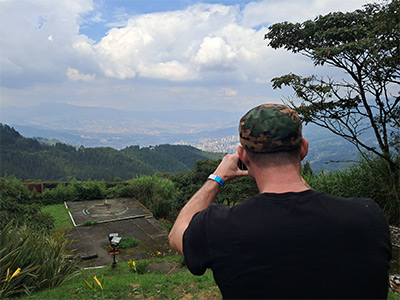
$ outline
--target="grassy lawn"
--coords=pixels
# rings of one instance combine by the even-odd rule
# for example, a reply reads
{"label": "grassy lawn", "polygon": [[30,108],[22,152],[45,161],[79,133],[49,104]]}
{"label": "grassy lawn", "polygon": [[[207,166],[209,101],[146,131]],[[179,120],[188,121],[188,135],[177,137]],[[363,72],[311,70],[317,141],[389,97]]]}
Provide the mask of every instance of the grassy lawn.
{"label": "grassy lawn", "polygon": [[[170,275],[162,273],[149,273],[141,274],[135,273],[129,269],[126,262],[120,262],[114,270],[110,265],[101,269],[81,270],[76,277],[59,287],[34,293],[32,295],[16,298],[21,300],[30,299],[38,299],[42,300],[47,299],[85,300],[96,299],[200,299],[222,299],[221,295],[218,288],[215,284],[211,271],[209,270],[202,276],[194,276],[184,267],[180,272]],[[179,261],[181,257],[167,257],[161,259],[143,260],[148,262]],[[105,280],[102,282],[103,292],[92,278],[95,276],[100,280],[103,275]],[[389,291],[387,299],[394,300],[399,300],[400,296]],[[97,294],[87,287],[84,280],[95,286]]]}
{"label": "grassy lawn", "polygon": [[398,295],[389,290],[388,298],[386,299],[393,300],[400,300],[400,295]]}
{"label": "grassy lawn", "polygon": [[55,222],[55,228],[53,229],[60,229],[73,227],[73,225],[67,210],[64,205],[65,204],[56,204],[52,205],[48,205],[42,208],[42,212],[48,213],[54,218]]}
{"label": "grassy lawn", "polygon": [[[99,299],[222,299],[221,295],[213,279],[212,272],[208,271],[202,276],[194,276],[185,268],[176,274],[152,273],[138,274],[130,270],[126,262],[120,262],[114,270],[109,266],[99,269],[87,270],[83,270],[74,278],[60,287],[35,293],[29,296],[25,296],[18,299]],[[99,280],[104,275],[103,288],[102,292],[92,277],[96,275]],[[84,279],[95,286],[100,294],[96,294],[84,283]],[[159,262],[164,261],[179,260],[179,257],[170,257],[151,261]]]}

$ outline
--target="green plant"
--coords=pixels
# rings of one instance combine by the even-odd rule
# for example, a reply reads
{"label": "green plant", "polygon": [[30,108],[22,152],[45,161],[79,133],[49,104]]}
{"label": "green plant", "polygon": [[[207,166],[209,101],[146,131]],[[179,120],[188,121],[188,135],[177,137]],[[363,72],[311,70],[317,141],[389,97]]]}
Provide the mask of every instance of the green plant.
{"label": "green plant", "polygon": [[0,223],[2,227],[5,226],[12,221],[17,225],[25,224],[37,230],[49,230],[53,228],[54,224],[54,219],[48,214],[40,212],[40,204],[34,202],[28,190],[24,184],[13,176],[5,176],[0,178]]}
{"label": "green plant", "polygon": [[93,181],[89,179],[89,180],[85,182],[76,180],[77,179],[73,179],[71,182],[71,186],[74,190],[76,195],[75,200],[84,200],[101,199],[105,197],[106,196],[106,192],[105,183],[103,182]]}
{"label": "green plant", "polygon": [[109,187],[106,191],[106,197],[108,198],[127,197],[131,196],[127,190],[127,184],[121,183],[122,184],[118,184],[112,187]]}
{"label": "green plant", "polygon": [[[10,222],[0,231],[0,282],[8,282],[0,288],[3,297],[7,297],[30,292],[44,288],[51,288],[59,285],[77,274],[77,269],[66,249],[67,242],[63,236],[56,236],[49,233],[34,230],[24,225],[16,227],[14,222]],[[19,273],[13,277],[9,277],[10,270],[17,270],[20,269]]]}
{"label": "green plant", "polygon": [[122,237],[122,238],[119,244],[119,248],[121,249],[125,249],[132,248],[137,246],[139,242],[138,240],[132,237]]}
{"label": "green plant", "polygon": [[148,269],[148,261],[146,260],[141,260],[135,261],[131,259],[128,262],[129,269],[136,273],[140,274],[144,274],[147,273]]}
{"label": "green plant", "polygon": [[100,295],[102,299],[103,297],[103,286],[104,276],[103,274],[99,282],[99,279],[98,281],[96,274],[93,278],[95,282],[91,284],[86,280],[84,280],[84,282],[88,288],[92,291],[97,295]]}
{"label": "green plant", "polygon": [[[349,75],[344,77],[311,75],[306,77],[291,73],[271,80],[274,89],[290,86],[295,94],[294,101],[289,101],[306,124],[311,122],[330,131],[355,145],[359,151],[366,151],[385,160],[388,166],[387,170],[393,179],[399,182],[398,172],[400,167],[393,154],[399,154],[400,129],[399,88],[399,61],[400,57],[399,46],[400,41],[399,28],[399,20],[400,0],[391,0],[366,4],[360,9],[350,12],[333,12],[302,23],[281,22],[270,26],[265,37],[272,48],[277,49],[282,48],[292,52],[305,55],[317,66],[328,65]],[[373,133],[373,138],[367,138],[366,133]]]}
{"label": "green plant", "polygon": [[135,272],[137,271],[136,266],[136,264],[134,260],[130,259],[128,262],[128,265],[131,270]]}
{"label": "green plant", "polygon": [[126,188],[126,195],[128,196],[137,198],[141,202],[151,211],[156,218],[169,218],[171,211],[175,209],[175,202],[174,200],[177,194],[177,191],[172,181],[168,179],[159,177],[155,175],[153,176],[144,176],[136,178],[131,181]]}
{"label": "green plant", "polygon": [[[19,280],[24,273],[27,273],[34,269],[34,266],[33,268],[25,270],[21,273],[21,268],[17,268],[13,273],[12,275],[10,272],[10,268],[7,268],[7,272],[4,280],[2,280],[2,284],[0,288],[0,298],[4,298],[9,296],[15,293],[16,292],[22,292],[25,290],[23,288],[19,288],[19,291],[18,291],[18,287],[20,284],[20,280]],[[14,279],[14,277],[18,277],[16,276],[20,275],[20,277]]]}
{"label": "green plant", "polygon": [[94,226],[98,224],[98,222],[96,221],[87,221],[83,223],[82,226]]}
{"label": "green plant", "polygon": [[[215,284],[211,270],[207,271],[205,275],[201,276],[197,276],[193,275],[186,269],[176,273],[167,275],[159,272],[149,272],[148,268],[143,273],[133,272],[126,264],[124,268],[120,267],[115,268],[107,267],[101,269],[101,274],[104,274],[103,297],[107,299],[181,299],[185,297],[192,299],[222,299],[218,288]],[[101,298],[96,294],[83,283],[84,278],[90,283],[94,283],[99,287],[93,280],[94,275],[99,274],[99,269],[93,270],[82,270],[81,275],[72,279],[59,287],[31,293],[31,295],[20,297],[21,300],[26,299],[32,300],[55,299],[77,300]],[[167,257],[151,260],[140,260],[136,261],[137,270],[142,263],[145,267],[149,262],[166,262],[175,261],[178,257]]]}
{"label": "green plant", "polygon": [[66,201],[72,201],[76,199],[77,197],[76,191],[72,185],[65,184],[59,183],[55,188],[51,189],[46,189],[42,195],[42,203],[47,204],[57,204],[62,203]]}

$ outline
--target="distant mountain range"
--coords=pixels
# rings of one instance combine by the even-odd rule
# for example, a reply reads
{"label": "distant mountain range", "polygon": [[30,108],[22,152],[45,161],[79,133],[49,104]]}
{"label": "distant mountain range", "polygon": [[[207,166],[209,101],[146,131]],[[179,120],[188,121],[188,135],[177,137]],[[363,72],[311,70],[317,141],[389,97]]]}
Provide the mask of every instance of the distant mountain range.
{"label": "distant mountain range", "polygon": [[0,158],[1,176],[6,174],[13,175],[20,179],[49,180],[63,181],[75,178],[79,180],[104,180],[109,181],[116,177],[125,180],[134,178],[141,175],[152,175],[156,173],[186,173],[192,170],[196,160],[215,160],[224,157],[221,153],[205,152],[190,146],[172,145],[163,145],[148,147],[131,146],[120,150],[103,147],[90,148],[80,147],[75,147],[59,143],[52,145],[41,144],[37,140],[23,137],[14,129],[0,123],[0,137],[1,153]]}
{"label": "distant mountain range", "polygon": [[27,108],[11,107],[2,109],[1,118],[1,123],[8,124],[13,127],[26,137],[41,137],[60,140],[62,142],[74,145],[82,145],[86,147],[97,147],[106,146],[119,149],[132,145],[138,145],[142,147],[151,145],[183,143],[193,141],[197,141],[203,138],[214,137],[218,138],[237,134],[237,123],[242,113],[234,113],[210,110],[202,111],[175,110],[166,112],[154,111],[122,111],[110,108],[94,107],[85,107],[59,103],[49,103]]}
{"label": "distant mountain range", "polygon": [[[201,111],[173,110],[165,112],[155,111],[123,111],[110,108],[77,106],[63,103],[47,103],[32,107],[21,108],[11,107],[2,109],[1,116],[1,123],[10,125],[26,137],[38,137],[55,140],[72,145],[88,147],[108,147],[119,149],[134,145],[145,147],[166,144],[174,144],[191,145],[199,149],[209,151],[231,153],[236,149],[238,142],[238,122],[244,112],[229,112],[210,110]],[[308,125],[304,128],[303,135],[310,141],[310,150],[307,159],[314,170],[330,170],[345,167],[348,161],[358,160],[356,147],[325,129],[312,125]],[[335,163],[339,161],[345,163]]]}

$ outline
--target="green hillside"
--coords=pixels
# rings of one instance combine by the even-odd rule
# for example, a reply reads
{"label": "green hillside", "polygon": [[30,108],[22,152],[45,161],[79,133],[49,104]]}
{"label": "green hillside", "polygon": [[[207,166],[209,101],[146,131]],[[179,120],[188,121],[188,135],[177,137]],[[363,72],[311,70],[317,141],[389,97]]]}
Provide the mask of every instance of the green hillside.
{"label": "green hillside", "polygon": [[112,180],[115,176],[123,180],[130,179],[138,175],[151,175],[158,172],[177,173],[186,173],[193,169],[195,161],[209,159],[213,160],[221,158],[224,154],[205,152],[190,146],[176,145],[164,145],[140,148],[139,146],[131,146],[121,150],[105,147],[92,148],[76,147],[60,143],[52,145],[41,144],[37,140],[23,137],[14,129],[6,125],[0,124],[1,170],[1,176],[6,174],[13,175],[23,180],[29,179],[52,180],[69,180],[75,177],[79,180]]}

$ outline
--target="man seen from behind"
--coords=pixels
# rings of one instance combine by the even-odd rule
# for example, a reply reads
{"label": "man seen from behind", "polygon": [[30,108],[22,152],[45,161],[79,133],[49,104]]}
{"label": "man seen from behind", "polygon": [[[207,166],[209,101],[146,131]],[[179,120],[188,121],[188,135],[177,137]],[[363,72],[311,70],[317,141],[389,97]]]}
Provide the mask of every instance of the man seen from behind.
{"label": "man seen from behind", "polygon": [[[189,270],[196,275],[202,275],[209,267],[213,272],[215,280],[224,299],[386,299],[388,288],[388,276],[391,247],[389,227],[378,205],[372,199],[350,198],[340,198],[314,191],[301,176],[301,162],[308,153],[308,141],[302,137],[302,125],[296,112],[284,105],[264,104],[252,109],[241,118],[239,126],[240,144],[235,154],[226,155],[215,171],[180,212],[169,236],[171,247],[183,254]],[[212,203],[224,183],[242,176],[251,176],[256,181],[260,194],[232,207]],[[242,170],[238,167],[239,159],[246,165],[247,170]]]}

